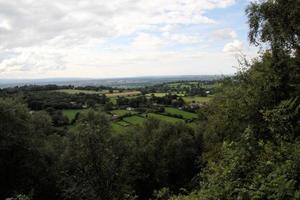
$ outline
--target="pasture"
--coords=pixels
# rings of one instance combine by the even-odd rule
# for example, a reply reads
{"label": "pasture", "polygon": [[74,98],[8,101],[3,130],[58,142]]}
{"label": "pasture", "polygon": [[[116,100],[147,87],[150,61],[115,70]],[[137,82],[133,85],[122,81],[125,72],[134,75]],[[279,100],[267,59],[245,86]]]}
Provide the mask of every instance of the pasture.
{"label": "pasture", "polygon": [[127,114],[136,114],[136,112],[134,111],[130,111],[123,109],[119,109],[121,110],[115,110],[109,111],[113,114],[119,116],[123,116]]}
{"label": "pasture", "polygon": [[173,123],[184,122],[184,120],[182,119],[171,117],[159,114],[153,113],[148,113],[147,116],[151,118],[151,117],[164,121],[169,123]]}
{"label": "pasture", "polygon": [[194,119],[198,117],[197,114],[185,111],[175,108],[169,107],[165,107],[165,112],[167,113],[180,115],[185,119]]}
{"label": "pasture", "polygon": [[81,93],[88,94],[99,94],[99,95],[108,93],[110,91],[106,90],[99,91],[91,90],[87,90],[71,89],[60,89],[62,90],[57,90],[57,92],[62,92],[70,94],[77,94]]}
{"label": "pasture", "polygon": [[82,109],[64,109],[66,110],[62,110],[64,116],[65,114],[66,118],[67,116],[70,122],[71,121],[75,118],[76,114],[81,112],[82,111],[84,110]]}
{"label": "pasture", "polygon": [[129,117],[123,118],[123,122],[124,121],[133,125],[140,125],[144,123],[145,119],[145,118],[142,117],[137,115],[133,115],[135,116],[131,116]]}
{"label": "pasture", "polygon": [[77,94],[81,93],[88,94],[97,94],[101,95],[105,94],[108,97],[112,97],[125,96],[123,97],[135,96],[141,94],[141,92],[140,91],[132,90],[120,92],[119,90],[113,90],[113,93],[111,93],[107,90],[96,91],[94,90],[88,90],[70,89],[60,89],[62,90],[57,90],[58,92],[62,92],[70,94]]}
{"label": "pasture", "polygon": [[126,130],[128,127],[123,126],[117,123],[118,122],[113,122],[111,125],[112,132],[114,133],[121,134],[125,131],[126,131]]}
{"label": "pasture", "polygon": [[[157,97],[163,97],[167,95],[168,94],[170,93],[149,93],[145,95],[148,97],[151,97],[153,95]],[[184,96],[186,95],[182,93],[173,93],[175,92],[171,93],[172,94],[183,97]]]}
{"label": "pasture", "polygon": [[184,101],[184,102],[189,104],[190,103],[208,103],[212,98],[212,96],[203,97],[195,96],[185,96],[187,97],[182,97]]}
{"label": "pasture", "polygon": [[140,95],[142,93],[139,91],[126,91],[122,92],[110,93],[106,93],[104,94],[108,97],[116,97],[120,96],[121,98],[121,96],[125,97],[134,96]]}

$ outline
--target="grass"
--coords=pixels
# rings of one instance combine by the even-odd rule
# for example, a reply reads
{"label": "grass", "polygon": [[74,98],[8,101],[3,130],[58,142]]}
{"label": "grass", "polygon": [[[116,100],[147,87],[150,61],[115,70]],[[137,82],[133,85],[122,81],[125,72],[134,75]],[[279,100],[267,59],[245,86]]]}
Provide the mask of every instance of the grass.
{"label": "grass", "polygon": [[135,115],[134,116],[130,116],[130,117],[123,118],[123,122],[124,121],[133,125],[140,125],[144,123],[145,119],[145,118]]}
{"label": "grass", "polygon": [[192,119],[197,118],[197,114],[189,112],[184,111],[176,108],[166,107],[165,106],[165,111],[166,113],[175,114],[181,115],[184,119]]}
{"label": "grass", "polygon": [[75,118],[76,114],[82,111],[84,109],[64,109],[66,110],[62,110],[63,114],[67,117],[69,117],[67,118],[71,121]]}
{"label": "grass", "polygon": [[130,125],[130,124],[124,121],[119,121],[115,123],[121,126],[126,127]]}
{"label": "grass", "polygon": [[153,95],[157,97],[162,97],[167,95],[167,93],[149,93],[145,95],[148,96],[152,96]]}
{"label": "grass", "polygon": [[120,125],[116,122],[115,122],[111,124],[112,131],[115,133],[120,134],[124,132],[124,131],[128,128]]}
{"label": "grass", "polygon": [[163,121],[171,123],[184,122],[184,121],[183,119],[175,118],[171,117],[158,114],[154,113],[150,113],[146,115],[149,117],[151,117],[156,118]]}
{"label": "grass", "polygon": [[123,110],[114,110],[110,111],[112,114],[120,116],[123,116],[127,114],[135,114],[137,113],[133,111]]}
{"label": "grass", "polygon": [[113,90],[113,93],[109,93],[109,91],[107,90],[98,91],[92,90],[88,90],[70,89],[63,89],[59,90],[56,91],[60,92],[64,92],[70,94],[77,94],[81,93],[90,94],[97,94],[101,95],[104,94],[108,97],[113,97],[122,96],[126,97],[127,96],[135,96],[141,94],[141,93],[142,92],[133,90],[134,91],[128,91],[120,92],[117,90]]}
{"label": "grass", "polygon": [[108,93],[104,94],[108,97],[112,97],[123,96],[125,97],[130,96],[136,96],[142,93],[139,91],[124,91],[124,92]]}
{"label": "grass", "polygon": [[90,94],[104,94],[108,92],[107,90],[99,91],[91,90],[87,90],[71,89],[60,89],[62,90],[57,90],[58,92],[62,92],[70,94],[77,94],[81,93]]}
{"label": "grass", "polygon": [[109,98],[111,103],[115,105],[116,105],[117,101],[116,102],[117,98],[118,97],[111,97]]}
{"label": "grass", "polygon": [[186,104],[187,103],[208,103],[212,98],[212,96],[203,97],[193,96],[188,96],[186,97],[182,97]]}
{"label": "grass", "polygon": [[[145,95],[149,97],[153,95],[152,94],[157,97],[163,97],[167,95],[169,93],[149,93]],[[171,94],[176,94],[178,96],[184,96],[184,94],[180,93],[173,93]]]}

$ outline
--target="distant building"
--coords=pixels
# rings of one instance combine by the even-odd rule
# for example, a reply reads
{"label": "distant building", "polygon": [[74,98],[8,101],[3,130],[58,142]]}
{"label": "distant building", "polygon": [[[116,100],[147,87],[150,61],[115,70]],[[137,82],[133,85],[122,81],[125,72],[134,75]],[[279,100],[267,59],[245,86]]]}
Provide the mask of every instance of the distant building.
{"label": "distant building", "polygon": [[119,116],[117,115],[112,115],[112,118],[111,118],[113,121],[118,120]]}
{"label": "distant building", "polygon": [[132,111],[135,110],[131,107],[127,107],[126,110],[128,111]]}

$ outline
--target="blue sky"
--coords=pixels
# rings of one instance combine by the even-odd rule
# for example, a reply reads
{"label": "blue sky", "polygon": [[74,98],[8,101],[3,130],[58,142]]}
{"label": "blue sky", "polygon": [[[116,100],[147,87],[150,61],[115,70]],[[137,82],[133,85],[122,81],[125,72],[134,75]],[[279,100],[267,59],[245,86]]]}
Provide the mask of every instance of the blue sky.
{"label": "blue sky", "polygon": [[242,52],[250,58],[256,55],[256,49],[249,46],[247,36],[248,29],[245,9],[250,1],[246,0],[113,0],[67,0],[63,1],[55,0],[51,1],[43,0],[13,0],[9,1],[0,0],[0,78],[35,78],[58,77],[87,77],[96,78],[164,75],[227,74],[232,74],[236,72],[237,58]]}

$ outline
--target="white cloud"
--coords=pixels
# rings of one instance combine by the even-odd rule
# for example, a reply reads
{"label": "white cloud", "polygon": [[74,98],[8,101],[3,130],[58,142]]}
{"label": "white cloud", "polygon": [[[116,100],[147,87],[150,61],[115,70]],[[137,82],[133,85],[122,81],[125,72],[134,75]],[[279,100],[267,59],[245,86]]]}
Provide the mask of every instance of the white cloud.
{"label": "white cloud", "polygon": [[[178,33],[174,30],[183,25],[195,25],[212,24],[216,21],[206,15],[207,11],[217,8],[224,8],[235,3],[235,0],[119,0],[63,0],[9,0],[0,0],[0,77],[15,76],[48,76],[52,75],[69,76],[78,69],[86,68],[86,71],[92,70],[90,75],[97,76],[96,69],[100,72],[107,66],[114,67],[126,63],[129,71],[136,67],[159,65],[164,66],[174,66],[175,61],[181,62],[177,59],[185,56],[185,52],[178,52],[174,54],[161,49],[170,41],[185,44],[193,44],[199,42],[199,38],[193,35]],[[126,46],[120,44],[109,47],[111,49],[101,49],[106,41],[128,35],[137,35],[133,42]],[[145,33],[148,32],[169,32],[167,36],[161,37],[157,34]]]}
{"label": "white cloud", "polygon": [[164,45],[164,41],[158,37],[150,35],[151,34],[141,33],[135,38],[132,44],[131,44],[133,48],[141,50],[148,50],[152,49],[156,50],[163,46]]}
{"label": "white cloud", "polygon": [[10,31],[12,28],[10,22],[7,20],[4,19],[0,20],[0,32],[2,28],[3,29],[7,31]]}
{"label": "white cloud", "polygon": [[220,29],[213,32],[213,36],[218,39],[228,40],[232,39],[236,39],[237,37],[237,33],[233,30],[228,28],[226,29]]}
{"label": "white cloud", "polygon": [[243,51],[243,44],[242,42],[238,40],[233,40],[235,41],[226,44],[223,49],[223,52],[228,53],[239,53]]}
{"label": "white cloud", "polygon": [[168,32],[164,32],[163,35],[165,39],[182,44],[192,44],[200,42],[200,41],[199,37],[191,35],[181,34],[175,34],[177,33],[173,34]]}

